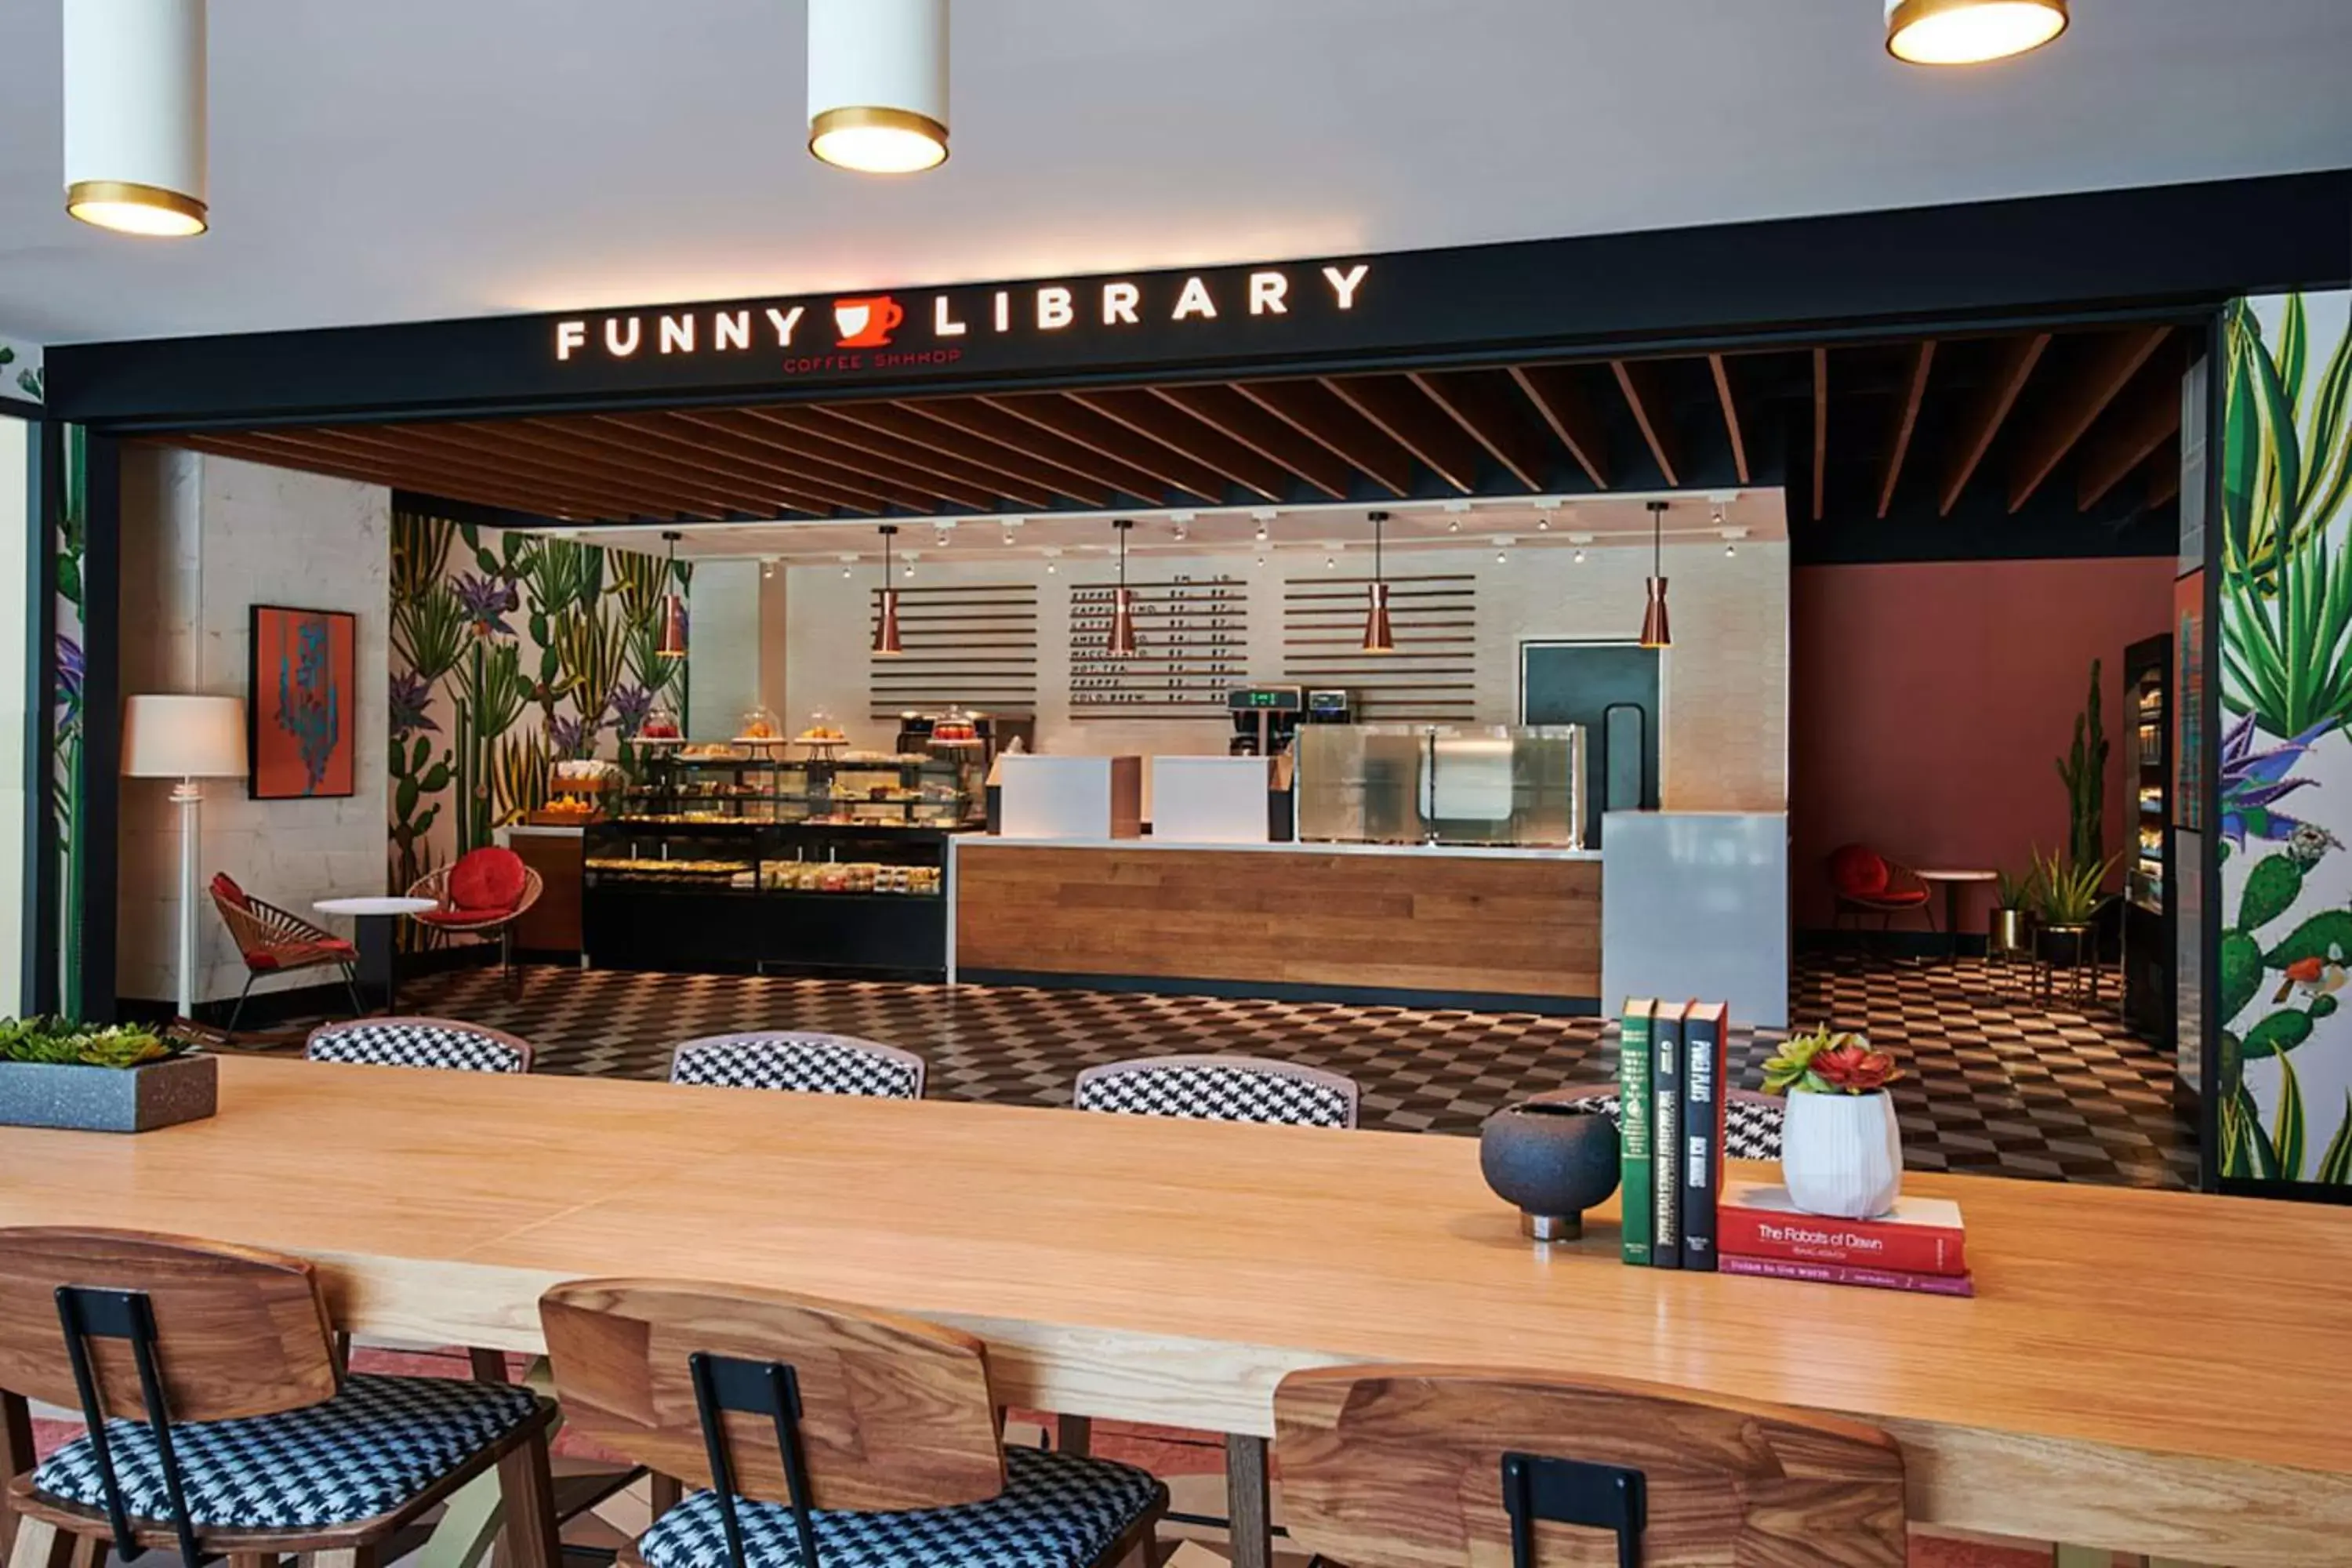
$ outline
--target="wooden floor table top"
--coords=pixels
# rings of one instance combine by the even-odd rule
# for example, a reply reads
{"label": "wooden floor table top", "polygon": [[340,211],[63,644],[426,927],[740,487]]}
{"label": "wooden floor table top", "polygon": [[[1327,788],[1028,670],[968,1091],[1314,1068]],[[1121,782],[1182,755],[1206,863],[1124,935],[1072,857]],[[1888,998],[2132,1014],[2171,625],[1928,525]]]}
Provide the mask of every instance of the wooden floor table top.
{"label": "wooden floor table top", "polygon": [[1926,1521],[2244,1564],[2352,1562],[2352,1210],[1992,1178],[1906,1175],[1908,1189],[1961,1202],[1979,1296],[1962,1300],[1622,1267],[1612,1211],[1580,1247],[1537,1249],[1479,1178],[1475,1141],[1435,1136],[1239,1126],[934,1101],[913,1104],[582,1079],[455,1074],[226,1057],[216,1118],[134,1137],[0,1128],[0,1223],[111,1225],[242,1242],[319,1258],[343,1322],[364,1335],[537,1350],[536,1293],[558,1279],[626,1274],[772,1285],[950,1321],[983,1333],[1008,1397],[1068,1412],[1265,1434],[1274,1383],[1291,1367],[1360,1360],[1464,1363],[1630,1378],[1857,1415],[1894,1432],[1913,1465],[1914,1513]]}

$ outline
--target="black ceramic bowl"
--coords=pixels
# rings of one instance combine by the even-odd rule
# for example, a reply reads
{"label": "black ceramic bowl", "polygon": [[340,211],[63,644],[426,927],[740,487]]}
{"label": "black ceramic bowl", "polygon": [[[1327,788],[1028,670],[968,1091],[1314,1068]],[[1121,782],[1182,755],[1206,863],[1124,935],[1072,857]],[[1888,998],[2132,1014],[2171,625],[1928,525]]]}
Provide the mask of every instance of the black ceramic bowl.
{"label": "black ceramic bowl", "polygon": [[1483,1123],[1480,1142],[1481,1172],[1492,1190],[1521,1211],[1523,1233],[1541,1241],[1570,1241],[1580,1237],[1582,1211],[1606,1199],[1618,1187],[1621,1173],[1619,1135],[1614,1122],[1605,1114],[1563,1103],[1533,1101],[1500,1110]]}

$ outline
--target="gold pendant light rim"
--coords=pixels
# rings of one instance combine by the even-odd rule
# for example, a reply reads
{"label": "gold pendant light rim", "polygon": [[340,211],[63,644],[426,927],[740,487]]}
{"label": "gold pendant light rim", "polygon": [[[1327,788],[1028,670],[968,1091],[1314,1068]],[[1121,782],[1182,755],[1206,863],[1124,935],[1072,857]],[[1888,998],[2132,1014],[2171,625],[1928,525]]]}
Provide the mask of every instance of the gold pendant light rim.
{"label": "gold pendant light rim", "polygon": [[[1944,62],[1923,61],[1901,54],[1896,47],[1896,40],[1912,26],[1942,15],[1977,8],[1987,0],[1904,0],[1886,16],[1885,47],[1889,56],[1905,64],[1936,64]],[[2031,5],[2056,15],[2059,26],[2046,37],[2020,54],[2049,47],[2071,29],[2070,0],[2006,0],[2006,3]],[[2014,54],[1989,57],[1985,60],[1955,63],[1990,63],[1992,59],[2016,58]]]}
{"label": "gold pendant light rim", "polygon": [[[889,106],[853,105],[828,109],[810,119],[807,146],[812,155],[829,165],[858,173],[922,173],[941,166],[951,155],[949,130],[943,122],[917,111]],[[903,171],[874,171],[837,163],[818,150],[817,143],[824,136],[838,130],[877,128],[911,132],[930,141],[939,150],[939,159],[918,169]]]}
{"label": "gold pendant light rim", "polygon": [[[205,201],[168,188],[134,182],[112,180],[90,180],[73,183],[66,188],[66,210],[79,220],[116,232],[124,232],[81,216],[76,209],[86,205],[118,204],[148,207],[170,212],[197,224],[196,236],[209,231],[208,209]],[[194,237],[190,236],[163,237]]]}

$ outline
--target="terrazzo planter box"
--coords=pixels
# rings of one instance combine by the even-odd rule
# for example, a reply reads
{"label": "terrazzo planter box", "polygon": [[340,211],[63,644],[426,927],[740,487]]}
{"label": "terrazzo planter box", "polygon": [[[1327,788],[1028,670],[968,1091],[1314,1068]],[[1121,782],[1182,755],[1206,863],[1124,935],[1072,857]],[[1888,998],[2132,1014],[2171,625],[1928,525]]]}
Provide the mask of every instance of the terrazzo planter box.
{"label": "terrazzo planter box", "polygon": [[0,1124],[94,1131],[141,1132],[213,1116],[216,1106],[216,1059],[209,1055],[193,1054],[129,1068],[68,1064],[0,1062]]}

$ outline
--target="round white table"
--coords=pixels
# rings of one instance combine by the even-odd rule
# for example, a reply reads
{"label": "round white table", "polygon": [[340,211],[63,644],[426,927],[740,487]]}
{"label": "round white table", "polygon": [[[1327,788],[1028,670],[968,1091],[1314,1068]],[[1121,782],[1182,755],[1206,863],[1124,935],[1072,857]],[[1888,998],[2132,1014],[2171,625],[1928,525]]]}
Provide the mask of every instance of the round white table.
{"label": "round white table", "polygon": [[1968,868],[1915,868],[1914,873],[1924,884],[1942,884],[1944,898],[1945,927],[1949,944],[1952,962],[1956,964],[1959,954],[1959,896],[1965,885],[1995,882],[1999,874],[1990,869]]}
{"label": "round white table", "polygon": [[397,1012],[396,982],[397,923],[400,919],[439,907],[435,900],[398,896],[364,896],[326,899],[314,901],[312,909],[321,914],[347,916],[353,919],[359,982],[364,995],[381,994],[383,1006],[386,1013]]}

